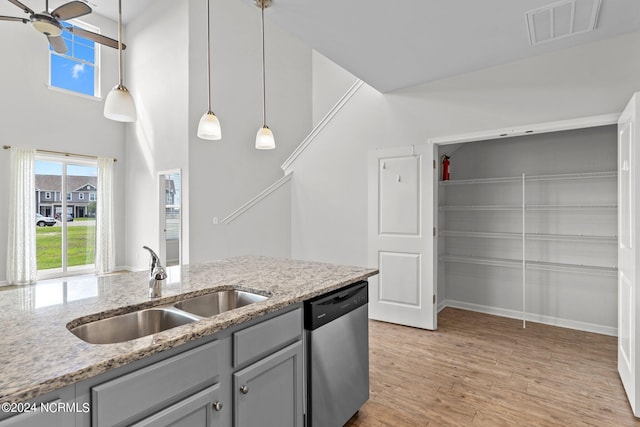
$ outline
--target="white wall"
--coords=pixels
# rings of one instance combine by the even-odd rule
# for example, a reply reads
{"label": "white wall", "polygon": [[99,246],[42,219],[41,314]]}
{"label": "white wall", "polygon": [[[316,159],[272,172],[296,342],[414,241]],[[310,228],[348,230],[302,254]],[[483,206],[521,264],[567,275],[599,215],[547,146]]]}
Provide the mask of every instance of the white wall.
{"label": "white wall", "polygon": [[[148,264],[148,253],[141,247],[147,245],[157,251],[160,243],[158,206],[159,202],[158,172],[181,168],[183,218],[188,218],[189,206],[189,117],[188,113],[189,81],[189,1],[159,0],[145,12],[128,24],[124,38],[128,42],[125,84],[135,98],[138,118],[134,124],[127,124],[127,138],[126,147],[127,169],[126,179],[127,185],[126,255],[128,264],[132,269],[144,269]],[[182,243],[184,263],[189,263],[189,234],[188,221],[183,221]]]}
{"label": "white wall", "polygon": [[640,88],[640,56],[634,54],[640,45],[640,32],[621,37],[545,55],[383,95],[365,84],[290,168],[296,173],[292,184],[292,257],[367,266],[367,173],[366,156],[370,149],[425,143],[429,137],[433,137],[589,116],[622,111],[632,93]]}
{"label": "white wall", "polygon": [[324,56],[316,51],[312,51],[312,65],[313,69],[312,82],[313,104],[312,102],[313,116],[313,126],[317,125],[328,112],[353,84],[358,79],[347,71],[340,67]]}
{"label": "white wall", "polygon": [[221,121],[223,138],[219,141],[204,141],[195,136],[198,121],[206,109],[206,62],[205,50],[206,38],[205,3],[201,1],[190,1],[190,66],[189,132],[190,212],[189,219],[192,232],[190,238],[191,262],[223,258],[235,254],[276,254],[280,256],[290,256],[290,203],[285,189],[278,190],[274,200],[264,201],[254,207],[247,218],[259,218],[263,227],[251,228],[255,233],[253,240],[237,225],[246,219],[239,218],[237,223],[213,225],[213,217],[221,220],[280,178],[283,174],[280,165],[311,130],[312,117],[311,104],[311,50],[289,35],[270,23],[268,9],[266,13],[267,123],[275,135],[277,149],[268,151],[254,150],[255,136],[262,123],[261,76],[260,9],[237,1],[215,0],[211,3],[212,21],[212,108]]}
{"label": "white wall", "polygon": [[[159,171],[182,168],[183,232],[183,262],[208,260],[243,253],[290,255],[290,207],[288,186],[283,187],[272,199],[256,205],[247,216],[228,226],[212,227],[212,216],[223,218],[282,176],[279,166],[311,129],[312,118],[311,50],[269,22],[267,13],[267,95],[268,123],[276,137],[277,149],[272,151],[254,150],[255,133],[262,124],[260,26],[260,9],[237,2],[214,0],[211,7],[212,13],[213,109],[222,120],[223,140],[215,142],[196,139],[195,134],[198,121],[206,109],[206,39],[205,2],[193,0],[158,0],[151,8],[124,27],[126,84],[136,101],[138,120],[135,124],[123,124],[103,118],[103,103],[47,90],[48,56],[46,40],[29,26],[10,22],[0,22],[0,47],[5,58],[15,58],[15,66],[3,66],[0,88],[0,136],[3,144],[30,145],[39,148],[116,157],[116,212],[117,266],[143,270],[148,264],[148,257],[141,247],[146,244],[156,249],[159,244],[157,175]],[[117,50],[102,48],[102,92],[105,96],[117,82]],[[9,152],[0,154],[0,197],[7,197]],[[104,34],[116,37],[117,24],[92,13],[85,21],[102,27]],[[267,234],[259,235],[261,228],[255,228],[254,239],[237,225],[251,218],[269,228]],[[19,15],[20,11],[11,4],[0,3],[0,14]],[[4,279],[6,248],[0,244],[0,282]],[[0,223],[7,223],[6,211],[0,209]],[[6,241],[6,231],[0,226],[0,242]],[[32,125],[35,112],[38,116],[38,125]]]}
{"label": "white wall", "polygon": [[[45,37],[38,33],[29,25],[11,22],[0,22],[0,48],[3,64],[0,74],[0,145],[30,146],[35,148],[98,156],[113,157],[118,159],[115,169],[116,266],[124,266],[124,199],[125,188],[124,175],[126,166],[123,125],[103,118],[103,100],[73,95],[48,88],[49,57],[48,44]],[[104,96],[117,82],[117,51],[103,46],[101,68],[101,92]],[[6,279],[6,225],[8,221],[6,209],[0,209],[0,283]],[[0,200],[7,200],[9,188],[9,152],[2,150],[0,154]],[[94,13],[82,18],[84,22],[100,27],[103,34],[117,37],[117,24]],[[0,15],[19,16],[23,13],[17,7],[3,1],[0,5]]]}

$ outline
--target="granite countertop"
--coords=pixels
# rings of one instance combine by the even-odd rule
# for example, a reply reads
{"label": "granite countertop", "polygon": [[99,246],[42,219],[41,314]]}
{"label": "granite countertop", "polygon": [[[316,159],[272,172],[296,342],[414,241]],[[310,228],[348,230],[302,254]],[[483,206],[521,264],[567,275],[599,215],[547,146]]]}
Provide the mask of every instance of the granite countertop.
{"label": "granite countertop", "polygon": [[[323,263],[251,256],[178,267],[169,270],[169,276],[161,298],[150,300],[148,296],[148,272],[125,273],[101,277],[85,276],[63,280],[47,281],[34,285],[0,290],[0,317],[2,328],[0,339],[0,402],[20,402],[97,375],[140,359],[280,309],[377,274],[377,270],[358,267],[344,266]],[[267,300],[223,313],[203,320],[123,343],[111,344],[89,344],[76,337],[67,328],[68,324],[77,325],[79,317],[86,321],[128,312],[138,308],[169,304],[184,298],[184,294],[196,295],[210,292],[214,289],[232,289],[251,291],[270,296]]]}

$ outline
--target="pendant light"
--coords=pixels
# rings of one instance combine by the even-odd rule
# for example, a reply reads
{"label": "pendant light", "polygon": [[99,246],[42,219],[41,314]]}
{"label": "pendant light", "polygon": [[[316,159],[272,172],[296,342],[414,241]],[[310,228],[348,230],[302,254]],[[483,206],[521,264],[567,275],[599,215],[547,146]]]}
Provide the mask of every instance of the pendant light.
{"label": "pendant light", "polygon": [[123,63],[122,58],[123,54],[122,43],[122,0],[119,0],[118,35],[119,69],[119,84],[112,89],[107,96],[104,109],[104,116],[109,119],[122,122],[135,122],[137,118],[135,104],[133,99],[127,88],[123,85]]}
{"label": "pendant light", "polygon": [[263,101],[263,126],[257,131],[255,148],[264,150],[269,149],[275,149],[275,140],[272,132],[266,124],[266,99],[265,66],[265,43],[264,20],[264,8],[271,6],[271,0],[256,0],[256,6],[261,7],[262,38],[262,87],[263,91],[262,95]]}
{"label": "pendant light", "polygon": [[211,62],[210,53],[211,49],[210,40],[210,0],[207,0],[207,85],[208,105],[208,109],[199,121],[197,132],[197,136],[202,139],[211,140],[219,140],[222,138],[220,122],[211,109]]}

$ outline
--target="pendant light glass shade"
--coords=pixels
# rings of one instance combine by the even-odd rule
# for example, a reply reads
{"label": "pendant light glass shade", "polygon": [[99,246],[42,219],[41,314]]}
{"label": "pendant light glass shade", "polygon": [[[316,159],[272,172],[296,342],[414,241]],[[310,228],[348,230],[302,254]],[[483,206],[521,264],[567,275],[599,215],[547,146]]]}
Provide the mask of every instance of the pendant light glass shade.
{"label": "pendant light glass shade", "polygon": [[273,133],[266,124],[266,100],[265,55],[265,43],[264,20],[264,8],[271,5],[271,0],[256,0],[256,6],[261,7],[261,19],[262,41],[262,87],[263,91],[262,95],[263,111],[263,126],[258,131],[256,137],[255,148],[263,150],[271,149],[275,149],[275,141]]}
{"label": "pendant light glass shade", "polygon": [[122,122],[135,122],[137,118],[135,104],[133,98],[128,90],[124,85],[123,80],[123,68],[122,57],[123,53],[122,44],[122,0],[119,0],[118,38],[119,68],[119,84],[110,91],[105,101],[104,112],[104,116],[109,119]]}
{"label": "pendant light glass shade", "polygon": [[121,85],[118,85],[112,89],[107,96],[104,109],[104,116],[109,119],[122,122],[135,122],[137,118],[135,104],[133,99],[127,88]]}
{"label": "pendant light glass shade", "polygon": [[197,132],[197,136],[202,139],[211,140],[219,140],[222,138],[220,122],[213,112],[208,111],[200,119]]}
{"label": "pendant light glass shade", "polygon": [[202,139],[209,140],[220,140],[222,137],[221,126],[219,120],[211,110],[211,60],[210,11],[210,0],[206,0],[207,4],[207,86],[208,106],[208,110],[200,119],[197,131],[197,136]]}
{"label": "pendant light glass shade", "polygon": [[275,149],[275,140],[272,132],[266,125],[258,130],[256,137],[256,141],[255,148],[263,150],[270,149]]}

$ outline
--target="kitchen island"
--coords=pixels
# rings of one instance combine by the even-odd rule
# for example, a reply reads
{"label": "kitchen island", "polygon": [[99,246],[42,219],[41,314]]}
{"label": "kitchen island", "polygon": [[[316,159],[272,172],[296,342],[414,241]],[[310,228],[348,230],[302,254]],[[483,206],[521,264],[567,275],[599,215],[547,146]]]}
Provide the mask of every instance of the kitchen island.
{"label": "kitchen island", "polygon": [[[248,256],[213,262],[183,266],[178,273],[172,271],[159,299],[148,299],[148,272],[127,273],[95,278],[89,277],[8,289],[0,291],[0,317],[4,326],[0,342],[0,402],[24,402],[53,391],[79,383],[185,345],[214,336],[226,330],[253,323],[274,313],[284,312],[306,300],[377,274],[377,270],[304,261]],[[243,290],[267,296],[266,300],[152,335],[117,344],[90,344],[73,335],[68,328],[79,324],[145,308],[170,304],[191,296],[227,289]]]}

